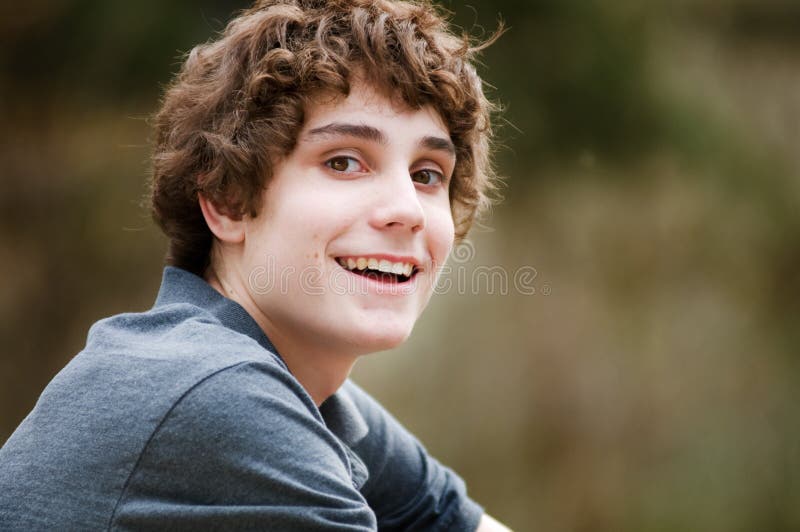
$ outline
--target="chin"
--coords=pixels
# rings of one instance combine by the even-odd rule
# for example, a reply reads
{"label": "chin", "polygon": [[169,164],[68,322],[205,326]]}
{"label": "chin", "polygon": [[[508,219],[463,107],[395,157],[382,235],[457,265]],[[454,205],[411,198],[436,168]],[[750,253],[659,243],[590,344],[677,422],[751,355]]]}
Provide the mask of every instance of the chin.
{"label": "chin", "polygon": [[399,346],[407,340],[410,335],[413,325],[411,326],[404,326],[382,327],[378,329],[372,329],[368,331],[361,331],[351,336],[351,340],[356,346],[359,354],[368,354],[373,352],[389,350]]}

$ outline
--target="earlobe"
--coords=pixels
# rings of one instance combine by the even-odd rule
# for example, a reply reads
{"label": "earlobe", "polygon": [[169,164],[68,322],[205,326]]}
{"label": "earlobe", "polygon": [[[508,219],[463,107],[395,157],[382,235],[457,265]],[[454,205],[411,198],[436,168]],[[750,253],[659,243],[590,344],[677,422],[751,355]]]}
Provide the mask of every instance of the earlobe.
{"label": "earlobe", "polygon": [[245,230],[244,219],[240,216],[234,217],[224,210],[220,208],[217,204],[200,193],[198,193],[198,199],[201,210],[207,224],[212,233],[222,242],[232,244],[239,243],[244,240]]}

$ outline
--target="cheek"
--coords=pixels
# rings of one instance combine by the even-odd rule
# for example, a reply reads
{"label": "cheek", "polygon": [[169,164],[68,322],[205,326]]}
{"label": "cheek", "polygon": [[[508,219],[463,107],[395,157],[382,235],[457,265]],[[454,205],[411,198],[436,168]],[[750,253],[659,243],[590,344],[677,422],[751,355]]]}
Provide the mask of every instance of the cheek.
{"label": "cheek", "polygon": [[342,208],[349,203],[335,196],[321,194],[320,191],[313,191],[307,194],[296,194],[281,207],[281,227],[284,239],[298,247],[315,246],[329,239],[343,228],[352,223],[351,216],[353,209]]}
{"label": "cheek", "polygon": [[428,227],[431,253],[437,264],[443,265],[451,251],[454,241],[454,223],[449,208],[447,209],[437,209],[433,215],[428,217]]}

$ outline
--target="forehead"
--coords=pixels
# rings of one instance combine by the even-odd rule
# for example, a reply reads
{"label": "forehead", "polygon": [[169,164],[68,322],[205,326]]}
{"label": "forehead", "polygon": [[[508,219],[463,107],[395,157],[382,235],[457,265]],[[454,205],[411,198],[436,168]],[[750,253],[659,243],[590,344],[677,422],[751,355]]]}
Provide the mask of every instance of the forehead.
{"label": "forehead", "polygon": [[[304,131],[314,129],[332,122],[369,124],[386,129],[390,136],[401,132],[391,128],[402,127],[404,132],[415,131],[419,136],[430,135],[449,136],[448,129],[439,113],[431,106],[413,109],[399,99],[390,96],[361,81],[352,82],[350,92],[347,96],[339,94],[325,94],[316,96],[306,105]],[[386,124],[391,123],[391,127]]]}

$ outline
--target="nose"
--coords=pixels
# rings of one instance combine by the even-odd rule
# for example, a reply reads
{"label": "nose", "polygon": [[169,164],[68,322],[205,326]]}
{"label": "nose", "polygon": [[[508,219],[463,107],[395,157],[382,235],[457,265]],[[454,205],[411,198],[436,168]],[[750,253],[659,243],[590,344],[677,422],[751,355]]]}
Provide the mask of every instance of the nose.
{"label": "nose", "polygon": [[377,229],[391,229],[401,231],[405,230],[415,234],[425,228],[425,212],[419,198],[417,190],[411,178],[407,169],[400,169],[384,176],[375,182],[379,189],[377,194],[378,200],[370,218],[370,224]]}

